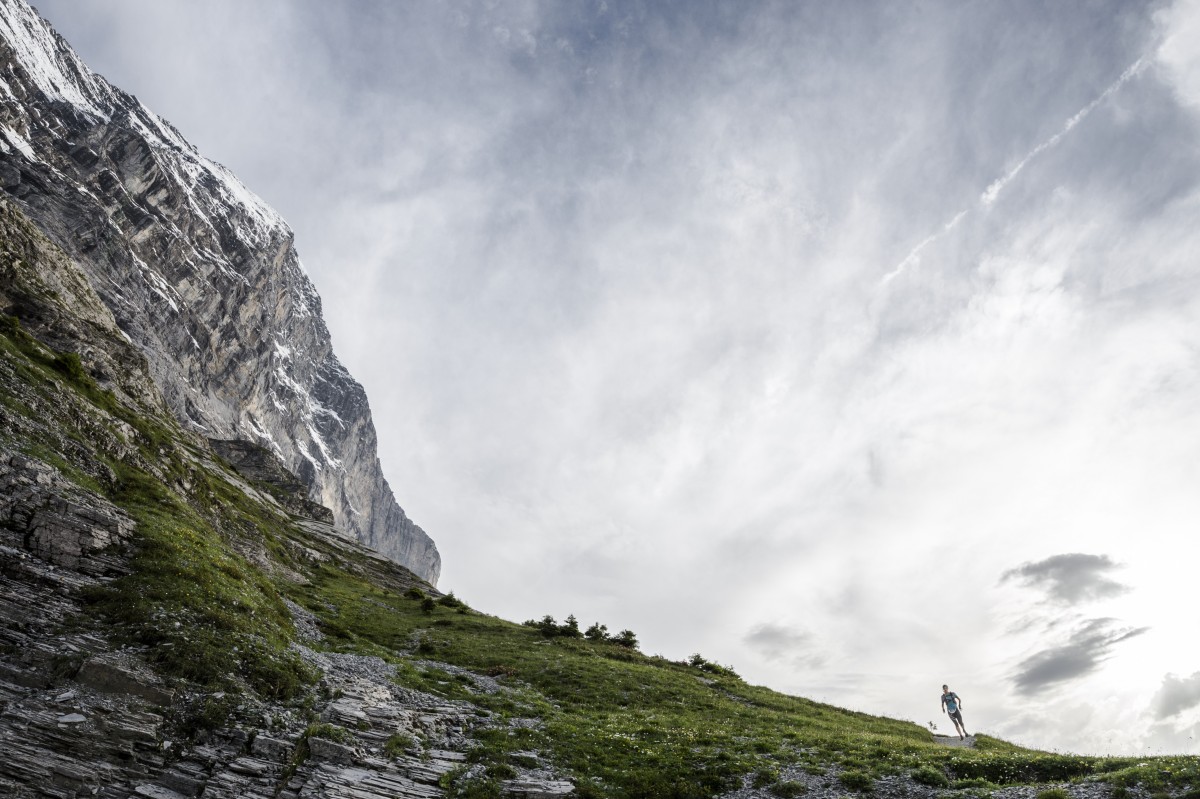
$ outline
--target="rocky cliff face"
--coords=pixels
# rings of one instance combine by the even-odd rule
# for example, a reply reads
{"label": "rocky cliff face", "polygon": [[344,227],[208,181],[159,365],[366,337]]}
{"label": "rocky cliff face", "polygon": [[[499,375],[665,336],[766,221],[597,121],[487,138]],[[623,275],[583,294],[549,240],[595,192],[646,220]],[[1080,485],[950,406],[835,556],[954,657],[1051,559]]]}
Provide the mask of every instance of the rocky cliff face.
{"label": "rocky cliff face", "polygon": [[292,233],[281,218],[220,165],[204,158],[167,122],[87,68],[66,44],[23,0],[0,0],[0,186],[83,270],[121,329],[146,357],[149,371],[175,415],[195,432],[211,439],[246,439],[270,449],[308,485],[311,499],[332,509],[339,530],[435,582],[441,561],[433,541],[397,505],[378,462],[375,431],[364,391],[334,356],[318,297],[295,252]]}

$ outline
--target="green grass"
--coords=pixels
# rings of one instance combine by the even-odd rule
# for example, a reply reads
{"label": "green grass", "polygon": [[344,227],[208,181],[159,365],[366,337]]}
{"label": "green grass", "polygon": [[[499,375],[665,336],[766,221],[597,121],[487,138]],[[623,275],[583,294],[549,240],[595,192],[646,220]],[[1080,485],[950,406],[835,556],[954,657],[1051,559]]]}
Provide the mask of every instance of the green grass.
{"label": "green grass", "polygon": [[304,738],[318,738],[344,744],[351,744],[354,740],[353,735],[346,729],[340,726],[328,723],[315,723],[308,726],[303,735]]}
{"label": "green grass", "polygon": [[[285,519],[254,503],[235,487],[190,468],[179,441],[184,438],[171,419],[148,419],[119,404],[112,393],[99,388],[72,353],[58,353],[40,344],[10,319],[0,327],[0,351],[10,380],[20,380],[27,389],[24,407],[26,417],[52,428],[56,435],[30,436],[20,448],[57,467],[80,487],[103,495],[131,516],[136,525],[131,574],[85,592],[85,598],[95,619],[112,627],[118,641],[148,646],[147,658],[164,673],[214,688],[237,690],[247,687],[266,698],[292,698],[315,677],[287,647],[293,631],[290,616],[271,580],[237,552],[236,537],[263,539],[267,531],[279,529]],[[117,419],[135,432],[134,451],[114,432]],[[184,496],[167,485],[187,477],[195,492]]]}
{"label": "green grass", "polygon": [[391,759],[397,759],[404,755],[406,751],[415,747],[416,743],[415,739],[411,735],[404,733],[394,733],[385,741],[384,748],[384,754]]}
{"label": "green grass", "polygon": [[237,689],[242,681],[261,696],[278,699],[292,698],[315,677],[287,647],[292,635],[290,615],[267,576],[236,552],[230,541],[209,520],[142,472],[121,468],[113,499],[137,521],[138,548],[132,559],[133,573],[88,593],[91,609],[124,632],[125,639],[149,647],[148,659],[165,672],[206,686]]}
{"label": "green grass", "polygon": [[[312,569],[309,584],[288,589],[291,596],[318,616],[334,649],[377,654],[398,663],[398,680],[409,686],[448,698],[472,701],[502,722],[515,717],[539,718],[541,729],[483,733],[473,760],[490,766],[508,763],[512,752],[536,748],[548,753],[558,765],[608,797],[680,797],[709,795],[735,786],[743,774],[776,773],[781,766],[800,765],[818,772],[831,763],[842,767],[840,782],[850,791],[869,792],[875,778],[890,774],[910,774],[923,784],[978,789],[1002,785],[1059,781],[1097,775],[1118,776],[1133,768],[1131,779],[1147,784],[1148,775],[1132,759],[1084,757],[1031,751],[981,734],[976,749],[952,749],[934,744],[928,731],[911,723],[846,711],[748,684],[733,675],[643,654],[615,644],[563,636],[545,637],[539,628],[516,624],[473,611],[461,614],[439,605],[431,612],[422,611],[420,602],[381,588],[330,565]],[[443,670],[412,666],[399,652],[496,676],[513,691],[488,697]]]}

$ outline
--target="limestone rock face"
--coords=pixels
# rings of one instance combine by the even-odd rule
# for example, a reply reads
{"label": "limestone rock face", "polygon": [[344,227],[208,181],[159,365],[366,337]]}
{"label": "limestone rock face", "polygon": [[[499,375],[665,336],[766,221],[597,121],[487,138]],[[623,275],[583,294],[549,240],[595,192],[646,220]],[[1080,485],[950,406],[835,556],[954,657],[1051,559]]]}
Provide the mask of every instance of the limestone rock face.
{"label": "limestone rock face", "polygon": [[79,265],[123,332],[144,353],[150,373],[175,415],[199,434],[211,439],[245,439],[269,449],[308,486],[310,499],[332,509],[338,529],[435,583],[441,560],[433,542],[399,507],[378,462],[376,434],[364,391],[336,358],[322,317],[320,299],[302,268],[287,224],[222,166],[205,158],[167,122],[87,68],[64,41],[22,0],[0,0],[0,186],[37,225]]}

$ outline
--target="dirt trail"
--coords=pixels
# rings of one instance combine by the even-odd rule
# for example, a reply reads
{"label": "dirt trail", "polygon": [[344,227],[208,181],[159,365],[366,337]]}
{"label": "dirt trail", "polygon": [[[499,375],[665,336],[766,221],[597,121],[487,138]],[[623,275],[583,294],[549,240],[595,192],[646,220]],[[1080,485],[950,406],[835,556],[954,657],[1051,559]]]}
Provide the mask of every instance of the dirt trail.
{"label": "dirt trail", "polygon": [[975,740],[975,736],[968,736],[964,739],[960,740],[957,736],[947,736],[934,734],[933,737],[934,742],[938,744],[951,747],[968,748],[974,748]]}

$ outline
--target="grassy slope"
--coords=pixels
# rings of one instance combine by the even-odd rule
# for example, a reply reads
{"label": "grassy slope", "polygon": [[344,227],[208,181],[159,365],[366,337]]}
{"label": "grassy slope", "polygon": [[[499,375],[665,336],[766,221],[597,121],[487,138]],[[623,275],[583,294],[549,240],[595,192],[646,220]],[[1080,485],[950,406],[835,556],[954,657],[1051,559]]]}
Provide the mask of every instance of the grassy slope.
{"label": "grassy slope", "polygon": [[[29,336],[10,316],[0,323],[0,443],[53,463],[82,488],[102,494],[126,510],[139,523],[133,573],[93,592],[86,622],[123,641],[142,646],[162,673],[202,685],[300,704],[313,691],[311,674],[286,647],[294,634],[282,597],[288,596],[317,615],[332,649],[380,656],[398,664],[401,683],[472,703],[498,720],[536,718],[540,726],[483,730],[471,759],[486,766],[483,778],[450,780],[454,794],[491,797],[525,750],[540,750],[576,779],[581,796],[646,797],[701,797],[729,788],[744,774],[754,774],[756,785],[776,785],[780,768],[798,766],[839,779],[848,791],[869,789],[871,777],[909,773],[932,785],[950,780],[977,793],[996,785],[1101,776],[1118,784],[1180,789],[1200,787],[1197,758],[1105,759],[1033,752],[981,735],[976,751],[935,746],[928,732],[914,724],[855,713],[745,684],[732,673],[647,656],[614,643],[553,636],[446,602],[431,604],[404,592],[417,581],[405,571],[347,552],[321,563],[292,553],[328,549],[277,507],[238,488],[238,481],[165,415],[134,412],[97,386],[73,355],[55,352]],[[511,689],[494,695],[478,694],[465,679],[418,661],[434,661],[494,676]]]}
{"label": "grassy slope", "polygon": [[[1101,775],[1121,785],[1139,782],[1152,787],[1196,785],[1199,767],[1195,758],[1093,758],[1031,751],[981,735],[975,749],[951,749],[934,744],[928,731],[911,723],[856,713],[746,684],[731,674],[714,674],[686,664],[646,656],[617,645],[564,637],[545,638],[538,630],[475,612],[438,605],[429,613],[418,600],[389,593],[331,567],[320,568],[309,585],[284,589],[320,617],[334,649],[378,654],[401,663],[401,673],[412,686],[454,698],[469,699],[502,717],[537,717],[545,722],[541,730],[488,737],[474,756],[500,778],[513,753],[534,748],[552,752],[558,763],[583,779],[581,795],[642,797],[707,796],[729,786],[731,776],[753,773],[761,784],[775,783],[781,767],[799,765],[818,773],[833,767],[849,789],[886,774],[915,774],[922,780],[937,785],[948,778],[964,789],[986,790],[996,785],[1058,781]],[[451,676],[413,668],[395,653],[415,649],[418,657],[462,667],[528,687],[513,697],[489,698],[474,695]]]}

